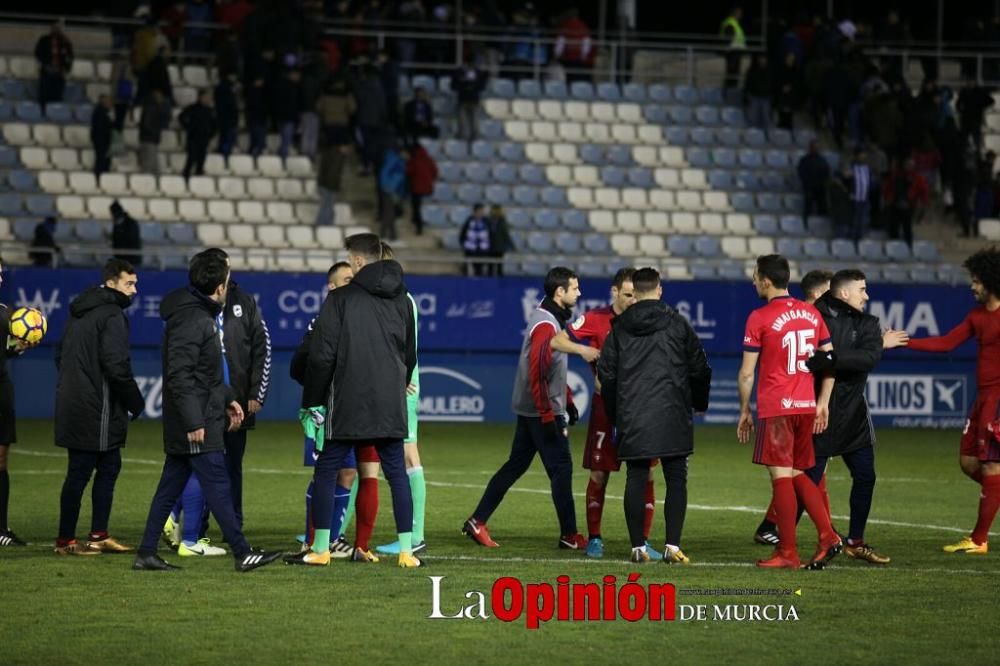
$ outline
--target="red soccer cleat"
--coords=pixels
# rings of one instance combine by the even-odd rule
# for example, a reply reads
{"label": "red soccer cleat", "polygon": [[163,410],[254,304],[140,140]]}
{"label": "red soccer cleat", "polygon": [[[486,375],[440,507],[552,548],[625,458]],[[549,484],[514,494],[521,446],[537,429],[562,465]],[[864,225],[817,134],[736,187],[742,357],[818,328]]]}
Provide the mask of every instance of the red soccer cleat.
{"label": "red soccer cleat", "polygon": [[812,570],[821,570],[837,555],[843,550],[843,542],[835,532],[830,539],[820,542],[812,558],[805,568]]}
{"label": "red soccer cleat", "polygon": [[486,524],[480,522],[471,516],[464,524],[462,530],[472,540],[483,547],[492,548],[499,547],[499,544],[492,539]]}
{"label": "red soccer cleat", "polygon": [[558,547],[561,549],[582,550],[586,550],[589,541],[579,533],[575,533],[569,535],[561,536],[559,540]]}
{"label": "red soccer cleat", "polygon": [[766,568],[783,568],[798,569],[801,567],[801,563],[797,556],[791,558],[776,550],[769,559],[759,560],[756,564],[757,567]]}

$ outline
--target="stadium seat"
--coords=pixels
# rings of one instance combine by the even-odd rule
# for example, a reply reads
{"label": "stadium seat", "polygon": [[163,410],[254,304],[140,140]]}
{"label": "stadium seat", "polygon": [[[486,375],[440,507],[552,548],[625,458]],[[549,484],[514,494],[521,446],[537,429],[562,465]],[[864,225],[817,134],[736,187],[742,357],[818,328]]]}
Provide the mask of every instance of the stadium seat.
{"label": "stadium seat", "polygon": [[795,238],[779,237],[776,244],[777,253],[791,259],[799,259],[805,257],[803,250],[801,239]]}
{"label": "stadium seat", "polygon": [[699,231],[697,215],[690,212],[676,211],[671,214],[671,227],[675,233],[692,235]]}
{"label": "stadium seat", "polygon": [[507,185],[496,184],[486,186],[484,193],[484,200],[490,205],[497,205],[504,206],[508,204],[511,198],[510,189]]}
{"label": "stadium seat", "polygon": [[828,259],[830,256],[830,251],[828,243],[824,239],[808,238],[804,241],[803,248],[804,254],[811,259]]}
{"label": "stadium seat", "polygon": [[778,221],[780,233],[784,235],[793,235],[800,236],[805,234],[806,230],[801,217],[796,215],[782,215]]}
{"label": "stadium seat", "polygon": [[883,245],[880,240],[866,239],[862,239],[858,244],[858,254],[862,260],[867,261],[879,262],[884,261],[886,257],[883,251]]}
{"label": "stadium seat", "polygon": [[[930,241],[916,240],[913,245],[913,256],[917,261],[932,262],[938,262],[940,258],[936,245]],[[982,219],[980,222],[980,231],[982,234]],[[999,238],[995,240],[1000,240]]]}
{"label": "stadium seat", "polygon": [[721,245],[718,237],[712,236],[699,236],[694,243],[694,249],[697,254],[703,257],[710,258],[714,258],[722,255]]}
{"label": "stadium seat", "polygon": [[584,249],[589,253],[596,255],[608,254],[611,250],[610,242],[605,234],[595,233],[589,233],[584,236]]}
{"label": "stadium seat", "polygon": [[665,234],[671,231],[670,218],[669,214],[665,211],[661,210],[652,210],[644,213],[644,226],[647,231],[659,234]]}
{"label": "stadium seat", "polygon": [[538,81],[531,79],[521,79],[517,84],[517,95],[520,97],[537,98],[542,96],[542,91],[540,83]]}
{"label": "stadium seat", "polygon": [[673,235],[667,238],[667,249],[670,255],[676,257],[693,257],[697,255],[694,245],[694,241],[692,237],[686,236]]}
{"label": "stadium seat", "polygon": [[529,163],[521,165],[519,169],[519,176],[524,184],[539,186],[547,184],[544,168],[538,165]]}
{"label": "stadium seat", "polygon": [[491,170],[491,176],[496,182],[509,185],[515,183],[517,179],[517,171],[513,165],[504,162],[494,164]]}
{"label": "stadium seat", "polygon": [[217,182],[219,195],[226,199],[237,200],[241,200],[246,198],[245,181],[243,178],[228,177],[220,177]]}
{"label": "stadium seat", "polygon": [[[191,176],[186,185],[192,195],[206,199],[211,199],[218,196],[215,179],[209,176]],[[184,196],[184,188],[185,184],[182,177],[177,176],[160,176],[160,187],[162,192],[170,196]],[[279,196],[295,196],[294,192],[282,191],[281,184],[291,182],[300,187],[298,180],[285,179],[279,181]]]}
{"label": "stadium seat", "polygon": [[621,210],[616,213],[616,227],[618,231],[633,233],[638,233],[643,231],[643,219],[641,213],[633,210]]}
{"label": "stadium seat", "polygon": [[559,228],[560,224],[560,220],[557,213],[548,209],[539,209],[534,215],[533,221],[535,226],[539,229],[551,231]]}
{"label": "stadium seat", "polygon": [[593,189],[585,187],[573,187],[568,189],[567,196],[571,206],[583,209],[590,209],[595,207],[593,196]]}
{"label": "stadium seat", "polygon": [[687,150],[687,161],[692,167],[699,168],[709,168],[712,164],[712,159],[710,154],[706,149],[693,147]]}
{"label": "stadium seat", "polygon": [[834,259],[842,261],[853,261],[857,259],[857,253],[855,245],[852,241],[845,239],[835,239],[831,241],[830,248],[831,254]]}
{"label": "stadium seat", "polygon": [[93,220],[81,220],[74,225],[74,230],[78,239],[85,242],[101,242],[105,240],[105,235],[104,228],[97,222]]}
{"label": "stadium seat", "polygon": [[616,107],[617,119],[622,122],[631,124],[640,125],[645,122],[641,107],[637,104],[620,103]]}
{"label": "stadium seat", "polygon": [[280,157],[275,155],[262,155],[257,158],[257,171],[262,174],[274,178],[281,177],[286,175],[286,170]]}
{"label": "stadium seat", "polygon": [[231,224],[226,227],[230,242],[235,246],[244,248],[255,247],[257,243],[255,235],[254,226],[243,224]]}
{"label": "stadium seat", "polygon": [[663,256],[667,254],[663,236],[658,234],[642,234],[638,236],[637,247],[638,252],[643,255],[656,257]]}
{"label": "stadium seat", "polygon": [[904,241],[898,240],[888,240],[885,245],[885,255],[890,261],[901,262],[908,262],[913,258],[911,252],[910,248]]}
{"label": "stadium seat", "polygon": [[511,98],[515,96],[516,92],[515,82],[508,79],[498,78],[496,79],[491,79],[488,85],[488,94],[498,97],[505,98]]}
{"label": "stadium seat", "polygon": [[697,90],[691,86],[685,85],[678,85],[673,90],[673,97],[678,103],[686,105],[694,105],[699,102],[699,98]]}
{"label": "stadium seat", "polygon": [[274,249],[281,248],[286,246],[286,241],[283,226],[272,224],[262,224],[257,227],[257,239],[261,246]]}
{"label": "stadium seat", "polygon": [[580,232],[589,230],[589,225],[586,214],[582,211],[571,208],[563,211],[561,216],[562,224],[567,229]]}
{"label": "stadium seat", "polygon": [[753,233],[753,228],[750,216],[742,213],[731,213],[726,216],[726,227],[730,233],[744,235],[749,235]]}
{"label": "stadium seat", "polygon": [[754,257],[771,254],[775,254],[775,244],[773,239],[768,237],[752,237],[748,239],[748,250],[751,256]]}
{"label": "stadium seat", "polygon": [[722,235],[726,232],[725,218],[723,214],[715,212],[702,213],[698,217],[698,226],[702,234]]}
{"label": "stadium seat", "polygon": [[565,190],[560,187],[543,187],[541,193],[541,201],[543,205],[560,208],[568,205],[568,201]]}
{"label": "stadium seat", "polygon": [[531,142],[526,144],[524,149],[526,157],[532,162],[536,163],[545,164],[553,162],[551,151],[551,144],[540,142]]}
{"label": "stadium seat", "polygon": [[[284,201],[268,201],[266,204],[266,215],[271,222],[284,225],[294,224],[300,220],[296,217],[295,209],[291,203]],[[315,213],[300,221],[307,222],[312,222],[315,218]],[[339,223],[341,217],[340,213],[334,213]]]}
{"label": "stadium seat", "polygon": [[237,202],[237,213],[241,220],[246,223],[265,223],[267,220],[263,204],[256,201],[244,201]]}
{"label": "stadium seat", "polygon": [[652,188],[656,184],[653,177],[653,173],[650,169],[642,167],[633,167],[628,170],[627,175],[628,182],[635,187],[646,188]]}
{"label": "stadium seat", "polygon": [[221,224],[206,223],[204,224],[199,224],[196,229],[199,242],[206,247],[218,247],[226,245],[225,226]]}
{"label": "stadium seat", "polygon": [[209,219],[217,222],[228,223],[234,223],[240,221],[233,202],[224,200],[208,201],[207,215]]}
{"label": "stadium seat", "polygon": [[746,238],[738,236],[728,236],[722,238],[720,246],[722,253],[735,259],[747,259],[751,258],[748,250]]}

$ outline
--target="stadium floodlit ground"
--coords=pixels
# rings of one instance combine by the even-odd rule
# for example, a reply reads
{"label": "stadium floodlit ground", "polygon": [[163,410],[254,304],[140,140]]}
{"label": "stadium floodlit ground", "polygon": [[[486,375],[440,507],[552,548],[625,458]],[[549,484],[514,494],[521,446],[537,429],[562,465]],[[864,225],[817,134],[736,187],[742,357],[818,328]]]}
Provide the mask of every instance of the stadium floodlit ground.
{"label": "stadium floodlit ground", "polygon": [[[806,663],[821,660],[908,663],[992,663],[1000,647],[995,616],[1000,580],[999,552],[983,557],[944,554],[941,545],[958,539],[974,522],[978,488],[960,474],[956,460],[959,432],[880,429],[877,456],[879,479],[867,538],[894,561],[882,568],[838,557],[825,571],[761,571],[751,565],[770,550],[750,540],[770,493],[765,470],[750,463],[751,450],[736,443],[734,427],[700,427],[690,465],[689,508],[683,544],[692,566],[630,565],[622,506],[624,473],[612,477],[603,530],[609,550],[602,561],[556,548],[557,528],[544,472],[537,461],[489,522],[500,549],[486,550],[459,533],[490,475],[507,455],[511,426],[430,424],[421,427],[421,450],[428,482],[426,569],[401,570],[390,557],[375,566],[336,561],[327,568],[306,569],[276,564],[248,574],[234,573],[231,558],[182,558],[160,551],[184,572],[131,572],[131,556],[59,557],[51,553],[66,453],[52,445],[51,423],[23,421],[11,454],[12,488],[11,524],[32,546],[0,550],[3,614],[0,624],[0,663],[93,663],[95,659],[137,663],[277,663],[317,659],[334,663],[461,663],[623,661]],[[676,606],[706,606],[705,621],[548,622],[530,631],[524,620],[432,619],[432,576],[440,576],[440,611],[453,616],[470,603],[465,593],[478,589],[488,597],[495,579],[505,576],[555,585],[557,576],[567,574],[573,583],[598,582],[612,574],[623,584],[630,571],[641,574],[640,583],[671,582],[677,586]],[[301,466],[302,436],[295,423],[270,423],[252,432],[246,460],[246,530],[252,545],[295,550],[309,472]],[[140,422],[132,425],[112,516],[112,534],[137,544],[162,463],[160,423]],[[715,606],[773,605],[794,606],[798,621],[743,621],[715,619]],[[831,462],[829,484],[835,524],[846,529],[849,477],[841,461]],[[388,487],[383,484],[375,544],[394,540]],[[773,588],[793,593],[780,596],[707,596],[704,591],[719,588]],[[583,530],[585,472],[574,475],[578,517]],[[805,518],[799,532],[800,551],[811,554],[815,533]],[[584,428],[573,430],[574,464],[579,465]],[[80,520],[81,533],[89,527],[89,493]],[[652,542],[662,544],[660,512]],[[220,538],[214,522],[209,536]]]}

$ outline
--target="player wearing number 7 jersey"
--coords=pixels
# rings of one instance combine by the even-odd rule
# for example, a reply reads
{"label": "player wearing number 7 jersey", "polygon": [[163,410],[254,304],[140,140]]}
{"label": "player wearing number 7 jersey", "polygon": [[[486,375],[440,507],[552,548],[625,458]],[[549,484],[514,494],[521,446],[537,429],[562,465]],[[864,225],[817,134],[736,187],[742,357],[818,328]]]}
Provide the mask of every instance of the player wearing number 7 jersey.
{"label": "player wearing number 7 jersey", "polygon": [[758,429],[752,462],[767,466],[772,482],[772,504],[777,515],[779,543],[772,557],[758,562],[757,566],[775,568],[797,568],[801,566],[796,547],[795,532],[797,501],[803,505],[817,528],[819,545],[807,567],[820,569],[843,548],[840,538],[833,529],[821,492],[803,472],[815,465],[812,435],[826,430],[829,413],[829,401],[833,386],[833,375],[823,378],[819,398],[815,395],[814,378],[805,362],[819,349],[826,353],[832,364],[832,346],[829,332],[820,314],[813,306],[791,297],[788,292],[790,272],[787,260],[778,254],[758,257],[753,282],[758,294],[768,304],[751,312],[746,324],[743,359],[738,378],[741,409],[737,432],[739,441],[746,444],[754,427],[750,401],[758,359],[760,364],[757,393]]}

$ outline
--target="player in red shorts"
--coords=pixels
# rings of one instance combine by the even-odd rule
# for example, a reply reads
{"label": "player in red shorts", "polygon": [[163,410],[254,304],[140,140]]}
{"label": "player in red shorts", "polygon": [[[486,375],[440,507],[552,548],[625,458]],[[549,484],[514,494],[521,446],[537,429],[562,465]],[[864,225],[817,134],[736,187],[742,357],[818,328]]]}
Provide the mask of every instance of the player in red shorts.
{"label": "player in red shorts", "polygon": [[978,344],[977,365],[977,396],[970,410],[962,436],[960,448],[960,465],[963,472],[982,486],[977,523],[971,535],[954,544],[944,546],[944,552],[985,555],[988,551],[988,533],[1000,505],[1000,412],[1000,249],[993,247],[978,251],[963,263],[971,278],[971,289],[976,300],[980,305],[972,310],[960,324],[943,336],[909,340],[908,348],[921,351],[949,352],[974,336]]}
{"label": "player in red shorts", "polygon": [[[595,390],[592,397],[589,423],[582,467],[591,471],[586,493],[586,511],[589,535],[586,555],[595,558],[603,558],[604,546],[601,536],[601,526],[606,490],[610,472],[619,471],[621,466],[613,438],[613,426],[606,413],[596,378],[596,361],[607,337],[611,331],[612,321],[636,301],[632,281],[633,268],[621,268],[614,276],[611,288],[611,301],[609,305],[593,309],[580,316],[566,329],[553,338],[550,346],[557,351],[581,355],[595,373]],[[646,493],[646,514],[644,527],[647,537],[655,512],[655,494],[651,471]],[[663,556],[647,544],[647,552],[653,560],[659,560]]]}
{"label": "player in red shorts", "polygon": [[750,401],[758,359],[761,366],[757,392],[758,427],[753,463],[767,466],[772,482],[772,501],[777,517],[779,543],[772,557],[756,562],[759,567],[780,568],[797,568],[801,566],[796,547],[795,532],[797,500],[803,505],[817,528],[819,545],[807,568],[821,568],[842,549],[842,541],[834,530],[820,489],[802,472],[815,466],[812,435],[825,430],[829,415],[829,401],[834,381],[831,375],[823,379],[819,398],[815,396],[814,377],[805,364],[817,348],[832,360],[832,346],[829,332],[821,315],[814,307],[788,295],[790,272],[787,260],[778,254],[758,257],[753,280],[757,293],[768,304],[751,312],[746,324],[743,359],[738,378],[741,409],[737,432],[739,441],[746,444],[754,427]]}

